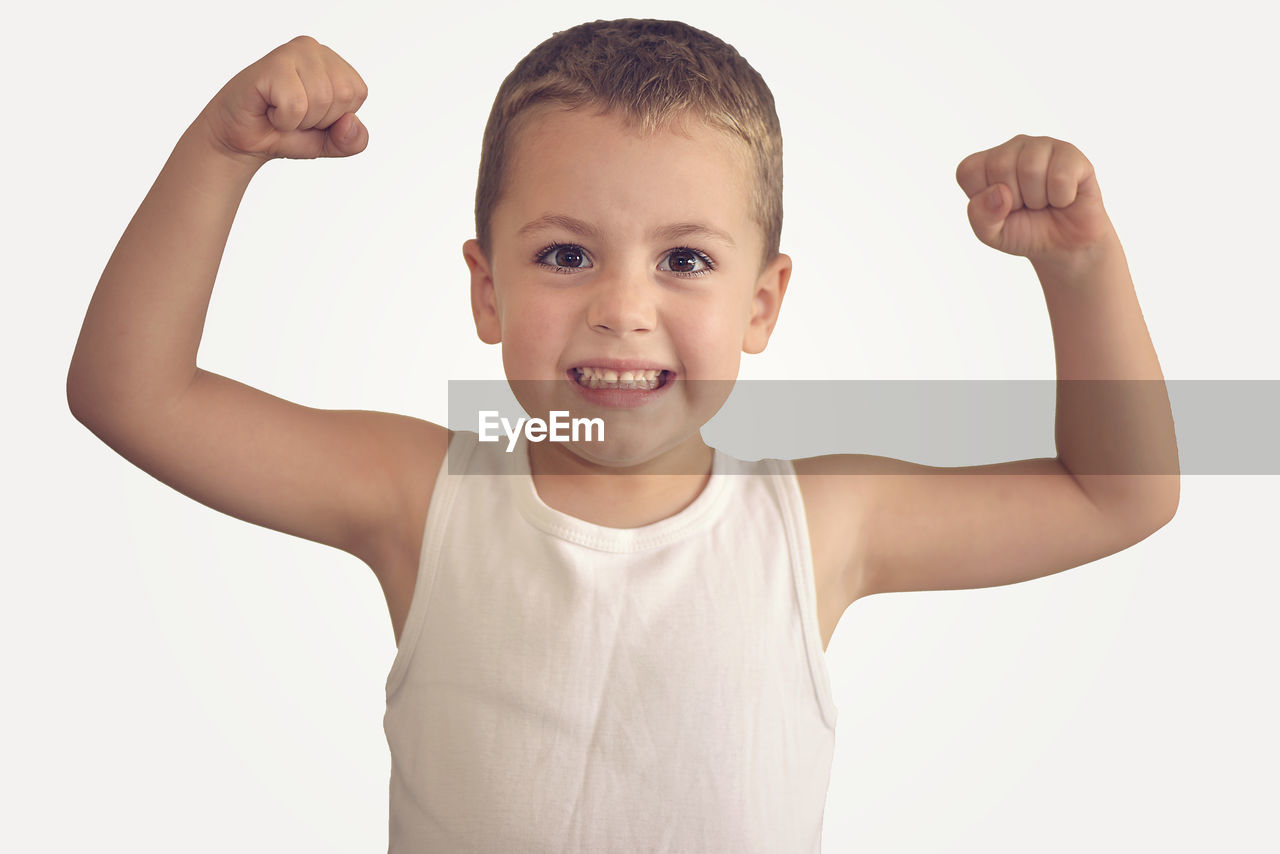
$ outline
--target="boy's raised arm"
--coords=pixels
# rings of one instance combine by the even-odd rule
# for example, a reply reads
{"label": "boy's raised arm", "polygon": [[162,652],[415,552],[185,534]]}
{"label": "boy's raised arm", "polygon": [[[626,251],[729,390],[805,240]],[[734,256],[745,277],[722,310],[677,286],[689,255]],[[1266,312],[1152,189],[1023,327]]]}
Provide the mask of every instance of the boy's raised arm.
{"label": "boy's raised arm", "polygon": [[[967,157],[958,167],[957,180],[969,198],[968,215],[976,236],[988,246],[1030,259],[1045,293],[1054,338],[1058,377],[1056,425],[1057,457],[944,469],[869,455],[838,455],[796,461],[797,471],[848,533],[837,546],[844,604],[875,593],[999,586],[1042,577],[1110,555],[1141,540],[1173,518],[1179,499],[1179,465],[1172,415],[1163,376],[1136,297],[1120,242],[1104,209],[1092,165],[1074,145],[1045,137],[1018,136],[999,146]],[[809,477],[835,473],[854,477]]]}
{"label": "boy's raised arm", "polygon": [[414,419],[381,413],[319,410],[300,406],[198,368],[196,358],[215,278],[235,214],[252,177],[271,158],[345,157],[364,150],[369,136],[354,114],[368,95],[363,80],[339,55],[304,35],[281,46],[240,73],[220,91],[184,133],[111,256],[90,303],[68,373],[67,396],[73,415],[120,454],[162,481],[209,506],[245,520],[344,549],[369,561],[378,560],[379,538],[400,512],[397,479],[405,464],[395,453],[407,447],[442,450],[448,432]]}
{"label": "boy's raised arm", "polygon": [[1051,138],[1020,135],[998,147],[966,157],[957,168],[957,180],[970,199],[968,214],[976,236],[989,247],[1030,259],[1044,292],[1054,340],[1057,371],[1056,442],[1059,462],[1093,504],[1120,525],[1139,524],[1175,511],[1179,494],[1179,463],[1171,409],[1161,369],[1140,309],[1121,243],[1103,205],[1093,166],[1073,144]]}

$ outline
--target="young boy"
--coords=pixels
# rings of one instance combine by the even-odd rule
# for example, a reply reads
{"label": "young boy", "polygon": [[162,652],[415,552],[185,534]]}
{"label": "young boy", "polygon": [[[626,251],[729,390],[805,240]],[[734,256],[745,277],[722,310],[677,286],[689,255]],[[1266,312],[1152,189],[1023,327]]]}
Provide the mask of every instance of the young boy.
{"label": "young boy", "polygon": [[[683,23],[630,20],[579,25],[540,44],[501,85],[485,134],[476,204],[477,238],[463,245],[478,336],[501,347],[506,378],[527,413],[600,417],[605,432],[565,442],[517,440],[513,448],[402,415],[303,408],[198,368],[195,360],[217,267],[240,199],[258,168],[271,159],[357,155],[369,137],[355,115],[368,93],[359,75],[333,51],[304,35],[280,47],[230,80],[189,127],[111,257],[89,308],[67,379],[73,414],[122,455],[185,494],[236,517],[346,550],[372,567],[387,599],[398,650],[388,678],[386,728],[392,758],[390,850],[817,852],[834,740],[835,711],[823,653],[841,615],[854,600],[878,593],[1003,585],[1044,576],[1111,554],[1145,538],[1170,520],[1178,503],[1177,454],[1168,399],[1122,252],[1087,159],[1069,143],[1025,135],[963,159],[957,171],[975,235],[992,248],[1031,259],[1050,308],[1058,364],[1057,457],[947,470],[862,454],[741,462],[705,445],[699,431],[729,395],[742,353],[765,349],[790,279],[792,261],[781,253],[781,135],[769,88],[731,46]],[[1121,396],[1097,380],[1143,380]]]}

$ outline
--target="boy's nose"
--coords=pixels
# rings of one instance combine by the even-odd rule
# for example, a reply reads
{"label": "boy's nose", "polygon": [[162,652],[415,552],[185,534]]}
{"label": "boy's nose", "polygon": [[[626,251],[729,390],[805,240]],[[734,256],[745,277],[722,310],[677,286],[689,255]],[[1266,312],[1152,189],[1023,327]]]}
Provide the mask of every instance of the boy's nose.
{"label": "boy's nose", "polygon": [[594,330],[621,335],[637,332],[644,332],[654,330],[657,320],[657,311],[652,290],[653,284],[638,276],[630,275],[598,279],[587,312],[587,324]]}

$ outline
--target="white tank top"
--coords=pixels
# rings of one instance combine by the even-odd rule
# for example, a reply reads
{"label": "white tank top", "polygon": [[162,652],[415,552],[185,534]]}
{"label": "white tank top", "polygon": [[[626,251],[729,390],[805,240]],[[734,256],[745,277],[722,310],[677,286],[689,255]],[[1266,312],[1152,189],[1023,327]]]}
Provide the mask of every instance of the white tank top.
{"label": "white tank top", "polygon": [[710,479],[694,501],[676,515],[640,528],[618,529],[595,525],[548,507],[538,495],[529,472],[527,440],[507,454],[506,443],[478,443],[476,433],[455,432],[432,495],[414,594],[387,684],[384,726],[391,754],[389,852],[627,854],[818,853],[837,720],[819,632],[810,548],[800,492],[789,460],[743,462],[716,450]]}

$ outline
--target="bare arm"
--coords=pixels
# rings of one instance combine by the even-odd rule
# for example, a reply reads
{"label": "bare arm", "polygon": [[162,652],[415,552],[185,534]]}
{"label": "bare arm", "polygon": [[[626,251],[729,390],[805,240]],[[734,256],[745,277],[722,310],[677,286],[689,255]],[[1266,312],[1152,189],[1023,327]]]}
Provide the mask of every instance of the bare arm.
{"label": "bare arm", "polygon": [[171,407],[191,384],[197,370],[196,359],[216,275],[234,218],[248,185],[265,160],[238,158],[216,149],[200,117],[185,131],[113,252],[88,307],[67,378],[67,396],[73,411],[82,422],[102,424],[144,412],[152,413]]}
{"label": "bare arm", "polygon": [[74,416],[128,460],[184,494],[238,518],[340,548],[376,565],[391,542],[411,539],[407,474],[415,464],[433,473],[447,440],[447,430],[415,419],[375,412],[318,410],[294,404],[197,367],[196,358],[214,282],[234,217],[249,183],[262,165],[276,157],[346,156],[364,150],[368,136],[353,114],[365,97],[363,82],[337,55],[307,37],[299,37],[243,71],[218,94],[181,137],[108,262],[88,308],[67,377],[67,398]]}
{"label": "bare arm", "polygon": [[1046,298],[1055,345],[1057,372],[1056,441],[1059,459],[1096,506],[1120,520],[1144,512],[1172,513],[1179,501],[1180,468],[1171,407],[1159,362],[1142,314],[1122,246],[1113,232],[1093,253],[1073,263],[1033,262]]}
{"label": "bare arm", "polygon": [[[843,568],[843,605],[862,596],[886,592],[975,588],[1010,584],[1046,576],[1117,552],[1144,539],[1174,517],[1179,499],[1179,464],[1169,401],[1157,358],[1139,307],[1120,242],[1104,210],[1092,166],[1075,147],[1055,139],[1021,136],[963,160],[956,178],[969,197],[970,222],[981,242],[1007,253],[1029,257],[1040,279],[1051,318],[1058,367],[1057,457],[943,469],[870,455],[844,455],[795,461],[810,493],[836,510],[846,532],[836,559]],[[853,477],[816,478],[833,472]]]}

